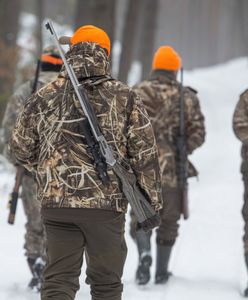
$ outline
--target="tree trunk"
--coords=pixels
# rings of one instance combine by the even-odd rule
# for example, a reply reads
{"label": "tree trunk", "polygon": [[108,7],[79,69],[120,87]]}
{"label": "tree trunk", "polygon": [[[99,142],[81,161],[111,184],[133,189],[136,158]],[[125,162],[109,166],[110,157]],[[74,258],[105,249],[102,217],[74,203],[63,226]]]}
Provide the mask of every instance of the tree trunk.
{"label": "tree trunk", "polygon": [[90,24],[101,28],[106,31],[110,38],[112,43],[114,38],[115,18],[115,0],[78,0],[76,5],[75,24],[75,29],[84,25],[88,25]]}
{"label": "tree trunk", "polygon": [[152,0],[154,1],[147,0],[143,0],[142,5],[142,10],[139,14],[141,18],[140,25],[141,27],[140,34],[137,38],[138,44],[137,46],[138,50],[137,60],[141,61],[142,67],[142,81],[147,77],[151,70],[153,54],[154,54],[154,47],[156,34],[157,30],[158,4],[158,0]]}
{"label": "tree trunk", "polygon": [[110,37],[111,45],[113,45],[115,32],[114,33],[115,25],[115,18],[116,4],[116,0],[78,0],[76,4],[75,23],[74,29],[76,29],[84,25],[93,25],[102,28],[108,35]]}
{"label": "tree trunk", "polygon": [[1,0],[0,3],[0,122],[5,108],[6,102],[8,98],[12,92],[13,85],[15,81],[15,73],[17,60],[17,56],[18,52],[16,43],[19,25],[20,4],[20,0],[11,0],[13,1],[5,0]]}
{"label": "tree trunk", "polygon": [[36,41],[37,49],[37,56],[38,58],[41,54],[43,49],[43,26],[44,10],[43,1],[38,0],[37,3],[37,14],[36,12],[37,20],[37,39],[36,37],[37,43]]}
{"label": "tree trunk", "polygon": [[122,49],[120,58],[119,71],[118,77],[120,81],[127,82],[128,73],[130,69],[132,63],[134,51],[134,47],[136,36],[138,20],[138,15],[140,11],[142,0],[129,0],[127,12],[125,20],[124,30],[122,42]]}

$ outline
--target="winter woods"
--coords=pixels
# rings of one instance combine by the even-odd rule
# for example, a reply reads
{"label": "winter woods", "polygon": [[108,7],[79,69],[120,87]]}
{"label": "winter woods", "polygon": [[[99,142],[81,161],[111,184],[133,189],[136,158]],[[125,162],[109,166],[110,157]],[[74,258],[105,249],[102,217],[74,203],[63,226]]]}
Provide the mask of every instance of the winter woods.
{"label": "winter woods", "polygon": [[[11,93],[14,84],[25,79],[27,72],[30,76],[30,67],[37,58],[45,41],[44,30],[41,25],[45,18],[52,18],[58,25],[67,26],[71,30],[81,25],[90,23],[100,26],[107,31],[111,38],[112,46],[117,51],[113,52],[112,59],[114,63],[115,76],[122,80],[127,81],[134,62],[139,62],[140,77],[144,78],[149,72],[153,51],[158,46],[165,43],[171,44],[181,52],[185,63],[185,67],[189,69],[219,63],[238,56],[246,56],[248,47],[248,32],[247,21],[248,5],[246,0],[211,0],[207,1],[201,0],[139,0],[135,1],[129,0],[59,0],[47,1],[13,0],[9,1],[3,0],[0,4],[0,80],[0,103],[1,113],[4,109],[4,104]],[[22,45],[19,37],[24,29],[22,24],[29,15],[33,15],[36,20],[34,27],[30,33],[29,41],[32,45]],[[31,51],[30,59],[23,64],[19,64],[24,54]],[[22,47],[29,48],[21,52]]]}

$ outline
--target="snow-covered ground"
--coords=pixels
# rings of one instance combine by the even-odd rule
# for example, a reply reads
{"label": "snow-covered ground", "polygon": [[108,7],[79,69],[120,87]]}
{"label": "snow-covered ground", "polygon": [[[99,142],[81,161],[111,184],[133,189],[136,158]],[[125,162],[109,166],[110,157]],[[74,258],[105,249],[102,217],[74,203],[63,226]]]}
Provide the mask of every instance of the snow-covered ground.
{"label": "snow-covered ground", "polygon": [[[210,68],[185,72],[185,83],[192,86],[198,90],[202,108],[206,117],[207,137],[206,143],[192,156],[192,160],[200,171],[199,181],[190,180],[190,200],[191,216],[188,222],[182,221],[180,236],[176,244],[170,266],[173,276],[166,286],[157,286],[153,284],[154,274],[154,266],[152,267],[152,282],[142,288],[135,286],[134,278],[137,262],[137,250],[128,233],[128,221],[126,235],[129,251],[123,278],[124,282],[124,292],[123,299],[135,300],[139,299],[148,300],[158,299],[175,300],[235,300],[242,299],[241,293],[246,284],[247,277],[243,259],[242,237],[243,225],[240,212],[242,204],[242,196],[243,188],[239,171],[240,159],[240,144],[233,135],[232,128],[232,115],[240,93],[248,86],[248,59],[238,59],[226,64]],[[0,184],[0,235],[1,239],[0,254],[0,300],[16,299],[21,300],[27,299],[32,300],[40,299],[38,295],[27,291],[26,286],[30,276],[23,253],[23,242],[25,218],[20,203],[18,209],[16,222],[14,226],[7,225],[7,199],[13,183],[13,174],[4,167],[0,168],[1,179]],[[84,275],[81,277],[81,289],[75,299],[89,299],[89,288],[84,283]]]}

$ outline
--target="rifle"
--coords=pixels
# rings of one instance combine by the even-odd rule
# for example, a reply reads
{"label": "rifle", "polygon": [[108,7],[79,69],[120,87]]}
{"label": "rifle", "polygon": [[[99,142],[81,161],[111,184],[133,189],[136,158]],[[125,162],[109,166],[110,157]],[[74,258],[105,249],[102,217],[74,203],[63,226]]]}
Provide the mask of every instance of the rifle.
{"label": "rifle", "polygon": [[31,94],[35,93],[37,89],[37,87],[39,76],[40,70],[41,60],[38,58],[36,67],[35,76],[32,88]]}
{"label": "rifle", "polygon": [[[14,186],[13,191],[10,196],[9,205],[9,210],[8,223],[12,225],[14,224],[16,211],[19,193],[19,190],[21,185],[22,179],[25,169],[25,168],[21,166],[17,166],[16,176],[15,178],[15,182]],[[40,67],[40,63],[42,62],[38,58],[36,68],[34,81],[32,87],[31,94],[32,94],[36,91],[38,82]]]}
{"label": "rifle", "polygon": [[181,209],[181,213],[186,221],[189,217],[188,198],[188,184],[187,180],[188,176],[187,171],[187,167],[188,163],[187,158],[187,147],[186,143],[185,124],[185,107],[183,89],[183,68],[181,68],[181,73],[180,96],[180,101],[179,105],[180,109],[179,123],[180,121],[179,130],[179,135],[177,139],[178,164],[178,178],[180,194]]}
{"label": "rifle", "polygon": [[16,211],[18,198],[19,194],[19,188],[20,188],[23,175],[25,169],[21,166],[17,166],[17,168],[15,180],[15,184],[13,190],[13,191],[10,196],[10,200],[9,203],[10,207],[9,210],[8,223],[12,225],[14,224]]}
{"label": "rifle", "polygon": [[[98,122],[97,117],[90,103],[87,95],[83,87],[79,82],[71,65],[67,61],[58,39],[57,35],[53,27],[51,19],[45,25],[47,30],[49,30],[59,51],[65,67],[79,101],[88,122],[90,132],[99,148],[99,155],[101,155],[101,160],[109,166],[110,166],[122,184],[122,190],[135,214],[138,222],[138,229],[148,231],[159,225],[160,219],[159,215],[155,211],[149,202],[144,193],[139,187],[137,183],[136,176],[122,167],[121,165],[114,157],[113,151],[102,134]],[[102,169],[101,176],[107,177],[107,173]],[[104,180],[108,180],[108,178],[104,178]]]}

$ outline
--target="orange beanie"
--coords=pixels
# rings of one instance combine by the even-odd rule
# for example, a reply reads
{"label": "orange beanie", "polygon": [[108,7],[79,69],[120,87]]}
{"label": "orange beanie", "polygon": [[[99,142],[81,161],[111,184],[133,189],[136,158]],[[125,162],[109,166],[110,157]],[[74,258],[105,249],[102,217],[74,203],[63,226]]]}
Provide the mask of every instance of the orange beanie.
{"label": "orange beanie", "polygon": [[98,44],[103,48],[107,50],[109,56],[110,54],[110,49],[111,47],[110,40],[106,32],[99,28],[92,25],[86,25],[77,29],[75,33],[73,35],[70,40],[71,44],[74,45],[81,42],[93,42]]}
{"label": "orange beanie", "polygon": [[152,69],[164,69],[168,70],[177,71],[180,69],[181,65],[181,59],[179,55],[172,47],[168,46],[161,46],[156,52],[154,56],[153,61]]}

